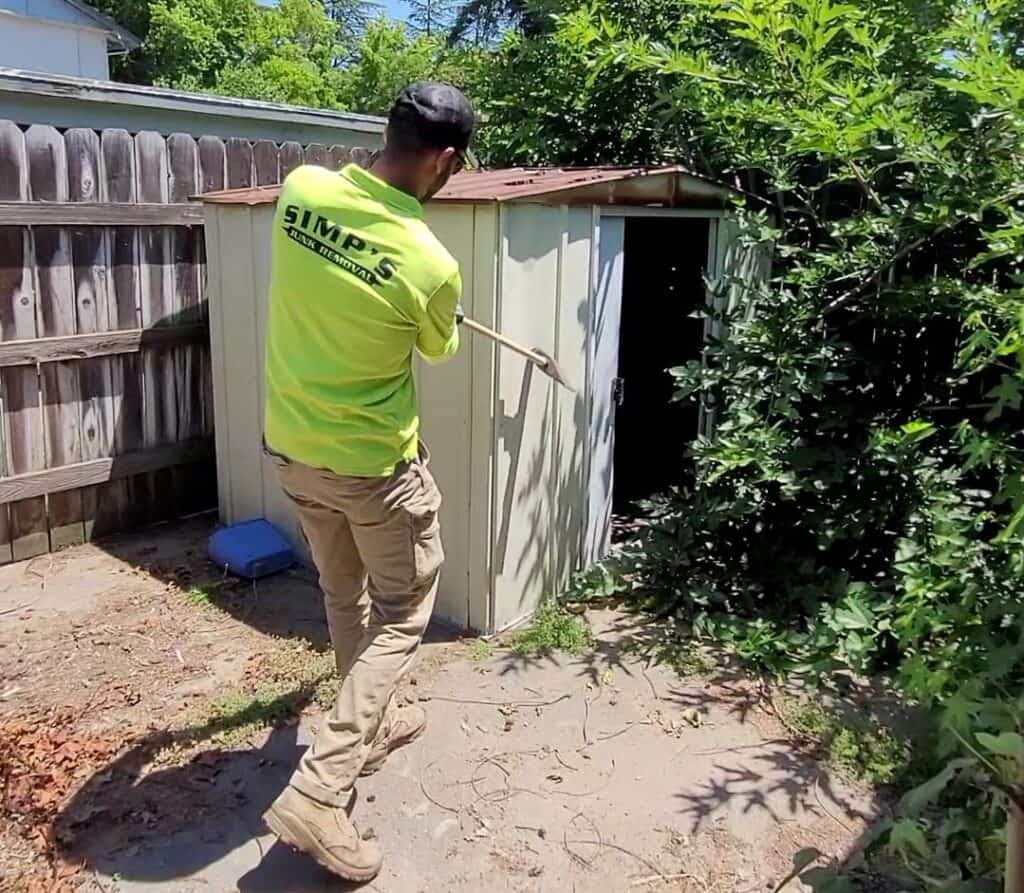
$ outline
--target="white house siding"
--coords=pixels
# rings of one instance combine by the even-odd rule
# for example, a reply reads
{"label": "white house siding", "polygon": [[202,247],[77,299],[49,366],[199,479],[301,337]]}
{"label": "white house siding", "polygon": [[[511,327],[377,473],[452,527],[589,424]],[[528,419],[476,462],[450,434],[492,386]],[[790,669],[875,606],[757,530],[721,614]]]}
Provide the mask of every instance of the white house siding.
{"label": "white house siding", "polygon": [[30,5],[37,0],[0,0],[0,66],[59,75],[90,78],[103,80],[109,77],[106,33],[100,30],[42,18],[28,17],[16,14],[5,7]]}

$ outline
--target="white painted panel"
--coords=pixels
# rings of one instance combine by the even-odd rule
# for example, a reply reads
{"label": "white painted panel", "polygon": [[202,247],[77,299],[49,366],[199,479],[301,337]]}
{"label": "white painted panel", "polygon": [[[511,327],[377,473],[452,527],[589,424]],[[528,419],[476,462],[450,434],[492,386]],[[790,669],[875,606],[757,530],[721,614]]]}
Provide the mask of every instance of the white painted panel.
{"label": "white painted panel", "polygon": [[[263,516],[263,476],[261,438],[262,407],[256,382],[262,377],[262,346],[258,344],[255,299],[257,293],[255,276],[256,252],[266,253],[266,243],[261,238],[258,245],[254,242],[253,210],[248,207],[233,207],[230,212],[220,214],[218,235],[220,298],[222,318],[222,350],[228,425],[226,445],[229,463],[227,473],[231,481],[229,520],[235,522]],[[211,305],[211,316],[217,311]],[[215,358],[214,369],[219,365]]]}
{"label": "white painted panel", "polygon": [[98,23],[94,19],[62,0],[23,0],[23,4],[26,15],[52,20],[83,27],[98,27]]}
{"label": "white painted panel", "polygon": [[620,217],[597,217],[597,233],[596,268],[594,274],[594,292],[590,320],[590,417],[589,504],[584,557],[588,563],[599,561],[606,555],[610,545],[614,475],[614,444],[615,404],[612,388],[618,372],[619,336],[622,300],[625,220]]}
{"label": "white painted panel", "polygon": [[275,208],[272,204],[252,208],[250,219],[254,274],[253,279],[254,292],[252,296],[255,314],[255,341],[253,348],[256,365],[256,376],[262,492],[261,497],[262,515],[287,537],[299,555],[309,560],[308,548],[301,531],[294,505],[280,487],[273,462],[262,453],[262,440],[264,425],[265,387],[264,370],[269,303],[268,296],[270,273],[270,245]]}
{"label": "white painted panel", "polygon": [[222,219],[241,212],[233,206],[206,205],[204,233],[207,259],[206,293],[209,309],[212,384],[218,488],[219,516],[222,523],[230,523],[234,520],[232,508],[233,483],[228,443],[228,434],[232,420],[227,396],[229,385],[225,363],[225,330],[226,324],[223,295],[224,259],[221,253],[220,234]]}
{"label": "white painted panel", "polygon": [[[472,361],[471,372],[472,384],[470,498],[467,514],[470,519],[469,578],[469,627],[479,632],[493,632],[494,584],[493,551],[495,465],[497,451],[497,427],[495,421],[497,358],[497,347],[488,339],[470,335],[469,349]],[[499,262],[499,213],[496,205],[480,205],[475,208],[474,249],[475,253],[473,287],[467,294],[466,312],[478,321],[494,329],[496,323]]]}
{"label": "white painted panel", "polygon": [[564,374],[577,391],[555,388],[557,411],[552,439],[552,502],[553,512],[551,545],[554,588],[560,592],[566,589],[574,572],[580,567],[587,507],[586,458],[589,428],[586,395],[587,351],[593,235],[593,215],[591,207],[567,209],[562,240],[558,296],[557,359]]}
{"label": "white painted panel", "polygon": [[[553,381],[520,357],[504,350],[499,355],[497,423],[499,427],[496,466],[494,551],[495,599],[493,622],[498,630],[530,613],[544,596],[551,594],[551,437],[556,413]],[[555,311],[559,282],[559,253],[565,221],[565,209],[533,205],[510,205],[501,209],[503,237],[499,305],[500,329],[510,337],[550,353],[555,353]]]}
{"label": "white painted panel", "polygon": [[[69,76],[106,77],[106,65],[98,74],[95,70],[83,71],[79,53],[79,42],[81,31],[58,23],[50,23],[43,20],[24,18],[0,12],[0,66]],[[89,32],[83,35],[87,38],[94,36]],[[92,60],[92,54],[86,52],[87,58]],[[98,38],[103,41],[102,34],[97,34]]]}
{"label": "white painted panel", "polygon": [[[434,614],[461,629],[469,623],[469,595],[471,458],[472,356],[468,345],[463,343],[458,354],[446,364],[432,366],[417,359],[416,372],[421,420],[421,434],[431,453],[431,470],[443,495],[441,516],[442,536],[446,556]],[[433,232],[459,263],[464,287],[464,307],[471,307],[475,268],[474,239],[474,205],[434,205],[426,206],[425,219]]]}
{"label": "white painted panel", "polygon": [[109,76],[109,61],[106,36],[100,32],[90,31],[80,31],[78,36],[79,70],[79,76],[99,80],[107,80]]}

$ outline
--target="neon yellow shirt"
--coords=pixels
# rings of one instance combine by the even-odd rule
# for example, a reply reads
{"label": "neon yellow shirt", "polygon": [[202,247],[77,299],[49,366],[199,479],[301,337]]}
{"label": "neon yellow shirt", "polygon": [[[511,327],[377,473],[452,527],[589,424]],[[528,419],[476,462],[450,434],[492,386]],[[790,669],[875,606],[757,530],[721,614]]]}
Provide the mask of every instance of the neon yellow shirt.
{"label": "neon yellow shirt", "polygon": [[419,417],[411,360],[415,349],[429,362],[442,362],[456,353],[459,343],[455,314],[462,290],[458,264],[424,224],[420,202],[353,164],[336,173],[314,166],[300,166],[287,177],[278,200],[271,246],[271,273],[265,375],[265,438],[270,448],[296,461],[347,476],[388,477],[402,461],[415,458],[418,448]]}

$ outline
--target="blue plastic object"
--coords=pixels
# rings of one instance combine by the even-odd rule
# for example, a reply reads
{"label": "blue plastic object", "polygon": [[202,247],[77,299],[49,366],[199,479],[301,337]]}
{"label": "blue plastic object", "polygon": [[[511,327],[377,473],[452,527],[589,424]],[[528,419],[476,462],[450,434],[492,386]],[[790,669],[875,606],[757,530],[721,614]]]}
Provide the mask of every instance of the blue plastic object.
{"label": "blue plastic object", "polygon": [[274,526],[263,518],[234,524],[216,531],[209,540],[208,550],[211,560],[220,567],[225,567],[238,576],[252,579],[266,576],[286,569],[294,564],[296,560],[294,552],[288,542]]}

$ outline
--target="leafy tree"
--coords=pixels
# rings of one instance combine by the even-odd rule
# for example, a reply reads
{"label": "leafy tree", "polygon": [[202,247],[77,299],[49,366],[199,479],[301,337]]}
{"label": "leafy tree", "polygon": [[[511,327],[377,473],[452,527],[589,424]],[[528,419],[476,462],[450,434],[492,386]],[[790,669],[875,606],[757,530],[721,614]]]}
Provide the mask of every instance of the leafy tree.
{"label": "leafy tree", "polygon": [[453,44],[466,43],[479,47],[490,46],[508,28],[528,36],[536,36],[551,30],[551,16],[558,8],[554,0],[467,0],[461,6],[452,25],[449,39]]}
{"label": "leafy tree", "polygon": [[442,38],[423,35],[411,36],[403,24],[380,19],[371,23],[356,50],[354,61],[343,70],[339,81],[338,100],[341,107],[369,114],[386,114],[400,91],[406,84],[423,79],[445,80],[465,88],[467,79],[465,69],[470,53],[450,50]]}
{"label": "leafy tree", "polygon": [[215,90],[221,94],[318,107],[332,107],[337,105],[341,75],[333,66],[340,52],[335,23],[325,15],[319,0],[281,0],[276,8],[263,11],[258,19],[258,25],[251,37],[244,60],[228,63],[216,73]]}
{"label": "leafy tree", "polygon": [[[664,161],[694,161],[682,120],[664,121],[660,112],[665,99],[660,77],[656,72],[628,69],[596,71],[590,64],[595,37],[588,32],[589,6],[562,18],[555,33],[534,38],[510,31],[493,53],[486,55],[480,65],[467,71],[472,93],[487,121],[479,136],[480,154],[491,165],[562,163],[575,165],[649,163]],[[648,34],[665,36],[678,23],[684,3],[678,0],[623,0],[607,12],[621,16],[613,24],[606,14],[603,26],[619,38],[637,28]]]}
{"label": "leafy tree", "polygon": [[406,0],[410,11],[408,21],[416,34],[432,37],[447,36],[453,24],[457,9],[456,3],[452,0]]}
{"label": "leafy tree", "polygon": [[262,6],[255,0],[103,0],[101,7],[144,39],[143,46],[113,66],[115,76],[128,81],[193,90],[213,90],[242,96],[317,105],[334,105],[335,69],[350,52],[368,7],[364,0],[285,0],[273,6]]}

